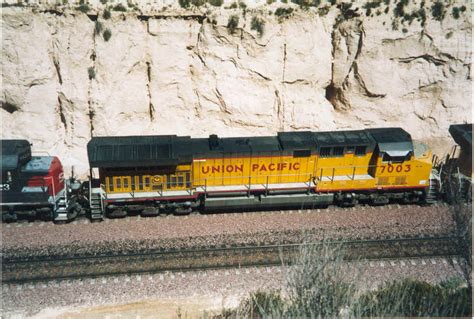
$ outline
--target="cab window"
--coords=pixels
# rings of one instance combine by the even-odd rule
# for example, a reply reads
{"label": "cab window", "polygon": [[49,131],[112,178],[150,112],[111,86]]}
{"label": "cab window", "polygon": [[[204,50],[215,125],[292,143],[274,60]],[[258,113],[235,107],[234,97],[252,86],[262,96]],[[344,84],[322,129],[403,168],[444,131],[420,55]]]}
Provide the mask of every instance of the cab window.
{"label": "cab window", "polygon": [[355,156],[365,156],[366,154],[366,146],[356,146],[355,151]]}

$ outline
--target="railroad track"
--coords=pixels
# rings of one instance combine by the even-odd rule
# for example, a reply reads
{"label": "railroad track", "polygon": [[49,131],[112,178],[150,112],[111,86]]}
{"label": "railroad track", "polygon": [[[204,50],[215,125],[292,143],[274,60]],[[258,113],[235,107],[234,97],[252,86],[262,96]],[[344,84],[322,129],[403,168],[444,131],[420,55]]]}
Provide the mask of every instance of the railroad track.
{"label": "railroad track", "polygon": [[[153,251],[144,253],[106,254],[87,256],[16,258],[9,258],[3,259],[2,283],[21,283],[51,280],[58,280],[128,274],[150,273],[164,271],[182,271],[239,267],[280,265],[284,263],[291,263],[302,249],[323,244],[319,243],[269,245],[249,246],[187,249],[179,250]],[[343,257],[348,260],[363,259],[439,257],[444,256],[455,256],[459,255],[457,248],[458,237],[444,236],[446,237],[395,238],[364,240],[338,241],[324,242],[342,249]]]}

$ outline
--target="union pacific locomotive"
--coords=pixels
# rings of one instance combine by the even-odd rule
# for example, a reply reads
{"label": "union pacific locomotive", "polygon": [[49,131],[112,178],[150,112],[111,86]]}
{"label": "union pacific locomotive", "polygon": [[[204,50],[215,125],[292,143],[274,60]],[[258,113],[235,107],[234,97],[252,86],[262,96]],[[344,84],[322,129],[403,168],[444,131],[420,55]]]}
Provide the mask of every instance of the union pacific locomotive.
{"label": "union pacific locomotive", "polygon": [[92,220],[101,220],[105,217],[122,217],[133,212],[145,216],[171,213],[187,214],[193,211],[253,210],[275,208],[302,208],[325,207],[329,205],[351,206],[361,203],[381,205],[394,201],[405,203],[428,203],[436,199],[439,179],[432,169],[432,153],[426,145],[412,141],[410,134],[400,128],[380,128],[375,129],[329,132],[280,132],[276,136],[223,138],[213,135],[208,138],[193,138],[173,135],[151,136],[93,137],[87,146],[91,178],[80,186],[72,180],[64,182],[62,168],[57,157],[33,157],[26,141],[3,141],[2,152],[9,160],[2,160],[2,214],[4,219],[15,218],[18,213],[42,214],[57,221],[69,221],[85,211]]}

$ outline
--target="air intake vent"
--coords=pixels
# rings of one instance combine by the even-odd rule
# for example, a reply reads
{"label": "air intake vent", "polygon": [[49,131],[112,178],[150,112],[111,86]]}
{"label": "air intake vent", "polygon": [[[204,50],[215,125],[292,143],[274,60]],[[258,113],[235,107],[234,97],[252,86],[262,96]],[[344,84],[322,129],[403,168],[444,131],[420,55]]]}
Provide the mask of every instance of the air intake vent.
{"label": "air intake vent", "polygon": [[213,134],[209,136],[209,146],[211,150],[215,150],[218,149],[219,145],[219,139],[217,135]]}

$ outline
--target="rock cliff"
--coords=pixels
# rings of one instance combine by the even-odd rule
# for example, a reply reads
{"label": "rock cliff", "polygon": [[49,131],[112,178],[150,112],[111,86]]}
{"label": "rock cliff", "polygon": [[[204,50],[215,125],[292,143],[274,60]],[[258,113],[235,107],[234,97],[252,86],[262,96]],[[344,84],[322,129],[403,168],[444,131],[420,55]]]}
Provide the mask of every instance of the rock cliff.
{"label": "rock cliff", "polygon": [[[106,10],[107,4],[97,3],[83,13],[77,7],[42,4],[23,7],[4,7],[2,14],[2,138],[25,138],[33,142],[35,150],[43,150],[61,157],[66,167],[75,166],[76,171],[83,175],[87,170],[86,145],[91,136],[108,135],[173,134],[200,137],[215,133],[224,136],[273,134],[278,131],[356,129],[371,127],[402,126],[416,139],[428,142],[440,155],[447,151],[452,143],[448,131],[449,124],[471,122],[471,33],[472,28],[469,3],[442,3],[442,17],[433,12],[434,2],[381,1],[371,6],[362,2],[351,5],[334,1],[307,7],[270,1],[259,5],[258,1],[244,9],[226,3],[220,7],[206,5],[182,9],[177,2],[159,7],[132,5],[124,11]],[[110,18],[104,18],[104,10],[111,13]],[[228,27],[231,16],[236,25]]]}

